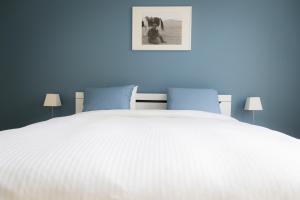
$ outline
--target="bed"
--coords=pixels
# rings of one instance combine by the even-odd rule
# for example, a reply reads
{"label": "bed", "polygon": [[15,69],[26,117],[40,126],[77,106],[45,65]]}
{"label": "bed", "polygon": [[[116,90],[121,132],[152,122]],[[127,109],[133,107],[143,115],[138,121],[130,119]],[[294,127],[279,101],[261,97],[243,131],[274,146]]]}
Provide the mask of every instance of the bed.
{"label": "bed", "polygon": [[240,122],[229,115],[231,96],[220,96],[220,106],[223,114],[217,114],[199,111],[189,111],[163,110],[167,96],[154,94],[139,94],[137,100],[137,108],[144,108],[135,110],[116,110],[81,112],[80,107],[84,98],[84,93],[76,93],[76,108],[77,114],[65,117],[61,117],[38,123],[23,128],[4,131],[0,132],[0,199],[7,200],[137,200],[283,200],[300,200],[300,142],[296,139],[279,132],[265,128]]}

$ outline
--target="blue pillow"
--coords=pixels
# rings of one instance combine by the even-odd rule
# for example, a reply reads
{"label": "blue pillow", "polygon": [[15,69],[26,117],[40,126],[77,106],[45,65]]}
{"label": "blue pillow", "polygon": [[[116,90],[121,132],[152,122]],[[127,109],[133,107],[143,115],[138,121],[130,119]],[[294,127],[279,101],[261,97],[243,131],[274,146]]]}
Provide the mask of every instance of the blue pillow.
{"label": "blue pillow", "polygon": [[215,113],[220,113],[219,101],[218,100],[218,95],[216,91],[211,89],[200,89],[180,88],[170,88],[168,89],[167,104],[167,109],[172,110],[197,110]]}
{"label": "blue pillow", "polygon": [[102,88],[89,88],[84,91],[85,94],[83,111],[102,110],[123,109],[130,109],[130,104],[133,88],[136,86],[132,85],[127,85],[129,86],[112,87]]}

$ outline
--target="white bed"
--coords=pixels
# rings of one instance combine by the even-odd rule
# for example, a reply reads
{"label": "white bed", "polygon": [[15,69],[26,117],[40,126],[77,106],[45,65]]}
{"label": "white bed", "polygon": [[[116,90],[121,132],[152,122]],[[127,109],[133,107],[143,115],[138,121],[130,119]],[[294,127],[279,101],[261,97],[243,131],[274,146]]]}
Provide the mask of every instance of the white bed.
{"label": "white bed", "polygon": [[229,116],[198,111],[137,110],[116,110],[112,111],[97,111],[80,113],[71,116],[56,118],[22,128],[0,132],[0,200],[161,200],[293,200],[300,200],[300,142],[294,138],[272,130],[239,122]]}

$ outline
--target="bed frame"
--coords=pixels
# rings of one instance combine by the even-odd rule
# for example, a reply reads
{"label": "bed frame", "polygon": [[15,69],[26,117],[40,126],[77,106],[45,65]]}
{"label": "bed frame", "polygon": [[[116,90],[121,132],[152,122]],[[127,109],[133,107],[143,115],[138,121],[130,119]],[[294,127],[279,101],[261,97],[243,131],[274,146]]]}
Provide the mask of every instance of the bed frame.
{"label": "bed frame", "polygon": [[[146,109],[158,109],[162,110],[166,109],[167,98],[167,94],[149,93],[137,93],[136,98],[136,102],[135,109],[141,110]],[[230,116],[231,114],[231,95],[218,95],[219,102],[220,106],[220,109],[222,114]],[[75,112],[78,113],[82,112],[83,108],[84,96],[84,92],[76,92],[75,95]]]}

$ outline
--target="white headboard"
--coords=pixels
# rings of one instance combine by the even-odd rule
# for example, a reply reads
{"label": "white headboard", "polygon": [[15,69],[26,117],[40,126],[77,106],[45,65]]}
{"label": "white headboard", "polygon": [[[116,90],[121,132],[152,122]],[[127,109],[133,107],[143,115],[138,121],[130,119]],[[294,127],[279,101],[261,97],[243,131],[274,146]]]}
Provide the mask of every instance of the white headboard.
{"label": "white headboard", "polygon": [[[151,93],[137,93],[136,98],[136,104],[135,109],[141,110],[144,109],[160,109],[162,110],[166,109],[167,101],[167,95],[165,94]],[[230,116],[231,114],[231,95],[219,95],[218,98],[219,98],[220,108],[222,114]],[[82,112],[83,108],[84,97],[84,93],[82,92],[76,92],[75,95],[75,112],[78,113]]]}

